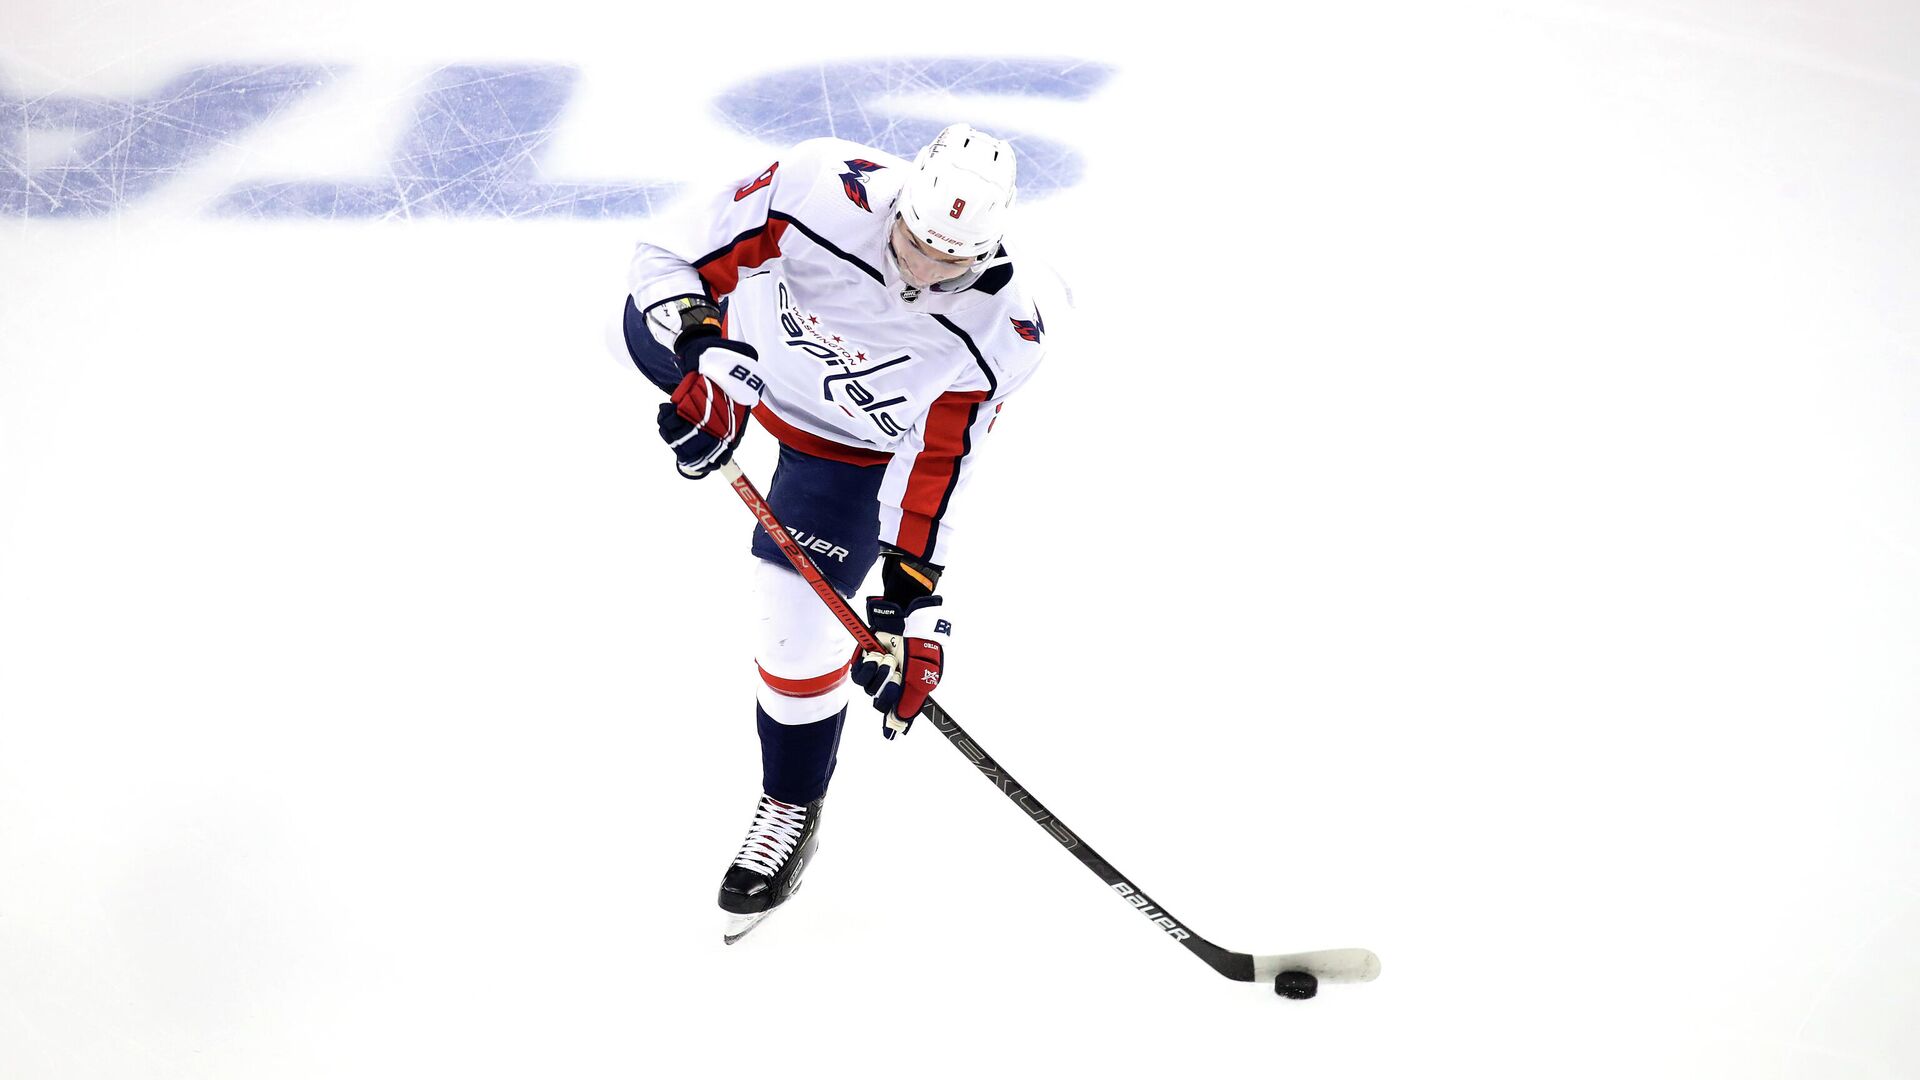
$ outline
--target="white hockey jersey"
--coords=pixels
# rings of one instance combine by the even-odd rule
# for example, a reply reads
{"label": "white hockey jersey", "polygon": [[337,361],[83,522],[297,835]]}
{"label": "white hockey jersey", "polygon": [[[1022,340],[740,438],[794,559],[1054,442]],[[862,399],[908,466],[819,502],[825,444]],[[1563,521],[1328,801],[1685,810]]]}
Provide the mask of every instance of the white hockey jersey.
{"label": "white hockey jersey", "polygon": [[1045,312],[1062,293],[1051,271],[1017,258],[989,270],[971,288],[953,294],[922,292],[913,303],[904,302],[884,252],[893,206],[910,162],[846,140],[823,138],[801,142],[758,176],[648,225],[631,264],[630,288],[639,310],[673,297],[703,294],[727,301],[725,333],[756,347],[767,384],[754,418],[786,445],[821,458],[887,466],[880,490],[880,538],[927,562],[946,563],[955,503],[1005,400],[1032,375],[1046,346]]}

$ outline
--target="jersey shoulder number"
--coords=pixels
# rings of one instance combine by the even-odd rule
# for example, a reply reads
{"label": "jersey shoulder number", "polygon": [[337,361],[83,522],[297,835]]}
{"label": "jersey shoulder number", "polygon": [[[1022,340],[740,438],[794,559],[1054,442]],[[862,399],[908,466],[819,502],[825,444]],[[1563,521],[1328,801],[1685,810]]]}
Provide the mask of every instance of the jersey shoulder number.
{"label": "jersey shoulder number", "polygon": [[780,165],[779,161],[775,161],[755,179],[738,189],[733,196],[733,202],[740,202],[755,192],[770,185]]}

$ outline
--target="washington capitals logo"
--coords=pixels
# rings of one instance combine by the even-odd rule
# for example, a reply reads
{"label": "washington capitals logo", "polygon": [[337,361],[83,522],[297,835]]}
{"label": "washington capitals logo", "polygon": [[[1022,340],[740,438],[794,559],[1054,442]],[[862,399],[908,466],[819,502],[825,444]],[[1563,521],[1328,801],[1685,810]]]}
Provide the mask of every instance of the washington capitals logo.
{"label": "washington capitals logo", "polygon": [[1009,319],[1015,330],[1022,339],[1034,343],[1039,343],[1045,330],[1044,321],[1036,306],[1034,320]]}
{"label": "washington capitals logo", "polygon": [[885,167],[864,159],[851,159],[844,162],[851,171],[840,174],[846,195],[854,204],[871,213],[865,181],[865,175],[879,170]]}

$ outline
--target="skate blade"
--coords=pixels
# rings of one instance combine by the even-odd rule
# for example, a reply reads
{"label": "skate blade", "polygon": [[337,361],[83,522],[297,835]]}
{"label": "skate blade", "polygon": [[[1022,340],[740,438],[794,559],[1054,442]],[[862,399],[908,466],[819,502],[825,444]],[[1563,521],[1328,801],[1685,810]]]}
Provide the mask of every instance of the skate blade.
{"label": "skate blade", "polygon": [[[774,906],[760,912],[744,915],[729,914],[727,925],[723,932],[723,943],[729,945],[737,942],[768,916],[778,909],[784,899]],[[801,862],[795,869],[795,879],[786,897],[788,900],[798,892],[801,886],[799,876],[804,870],[807,858],[817,847],[817,839],[804,854],[800,856]]]}
{"label": "skate blade", "polygon": [[775,910],[774,909],[746,915],[729,915],[726,927],[723,931],[723,942],[728,945],[736,943]]}

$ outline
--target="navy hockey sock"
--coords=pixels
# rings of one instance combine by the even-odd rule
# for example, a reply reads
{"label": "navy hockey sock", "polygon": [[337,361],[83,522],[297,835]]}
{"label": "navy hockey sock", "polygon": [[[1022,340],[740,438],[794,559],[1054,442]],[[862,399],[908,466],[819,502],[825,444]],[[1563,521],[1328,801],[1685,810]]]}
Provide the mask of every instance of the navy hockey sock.
{"label": "navy hockey sock", "polygon": [[757,723],[763,763],[763,792],[779,801],[796,805],[804,805],[824,797],[837,760],[837,748],[846,714],[845,707],[826,719],[804,725],[786,725],[776,722],[756,705]]}

